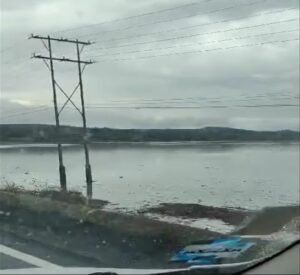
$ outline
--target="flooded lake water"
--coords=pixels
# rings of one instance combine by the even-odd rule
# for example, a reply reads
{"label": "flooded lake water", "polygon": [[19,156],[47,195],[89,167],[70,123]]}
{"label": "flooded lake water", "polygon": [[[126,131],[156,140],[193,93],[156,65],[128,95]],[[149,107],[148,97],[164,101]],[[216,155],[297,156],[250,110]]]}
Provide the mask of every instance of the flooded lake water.
{"label": "flooded lake water", "polygon": [[[91,162],[94,180],[93,197],[106,200],[114,204],[115,208],[133,209],[166,202],[200,203],[205,205],[241,207],[251,209],[258,209],[265,206],[286,205],[299,203],[299,144],[251,143],[238,144],[220,143],[155,143],[150,144],[94,144],[90,146]],[[53,186],[59,186],[57,149],[55,145],[0,145],[1,183],[12,182],[30,189]],[[64,146],[64,160],[67,172],[68,188],[85,193],[84,155],[82,147],[78,145]]]}

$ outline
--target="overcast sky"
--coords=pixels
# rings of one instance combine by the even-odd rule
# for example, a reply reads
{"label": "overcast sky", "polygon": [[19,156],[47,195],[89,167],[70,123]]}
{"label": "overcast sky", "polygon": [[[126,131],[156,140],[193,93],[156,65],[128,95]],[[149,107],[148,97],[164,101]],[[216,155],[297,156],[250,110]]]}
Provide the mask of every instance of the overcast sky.
{"label": "overcast sky", "polygon": [[[54,123],[50,74],[42,59],[29,59],[33,52],[49,55],[39,40],[27,39],[30,33],[95,41],[93,45],[84,48],[81,58],[98,62],[85,68],[83,79],[88,125],[100,127],[141,128],[198,128],[208,126],[225,126],[258,130],[299,129],[299,39],[299,0],[293,0],[190,0],[112,0],[108,1],[90,0],[1,0],[1,98],[0,123]],[[57,82],[70,94],[79,81],[76,64],[54,63]],[[53,43],[53,56],[75,58],[75,44]],[[80,125],[80,115],[69,105],[61,114],[61,124]],[[65,97],[58,91],[59,106],[64,104]],[[75,93],[73,100],[80,105],[79,93]]]}

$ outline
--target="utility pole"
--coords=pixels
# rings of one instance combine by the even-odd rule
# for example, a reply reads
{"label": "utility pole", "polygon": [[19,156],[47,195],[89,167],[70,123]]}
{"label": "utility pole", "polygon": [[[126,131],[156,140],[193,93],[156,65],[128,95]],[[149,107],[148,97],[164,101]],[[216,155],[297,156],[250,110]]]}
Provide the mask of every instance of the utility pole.
{"label": "utility pole", "polygon": [[[49,56],[38,55],[34,53],[32,58],[42,59],[45,64],[50,71],[51,75],[51,79],[53,92],[53,98],[57,133],[59,137],[60,129],[60,122],[59,117],[61,113],[68,103],[70,102],[80,114],[82,119],[83,131],[83,136],[82,143],[84,148],[85,158],[85,169],[87,188],[87,198],[92,198],[92,182],[93,182],[90,162],[89,158],[89,154],[87,136],[87,128],[85,108],[83,87],[82,78],[82,74],[84,70],[86,65],[93,64],[94,62],[90,60],[88,61],[81,61],[80,55],[84,47],[93,44],[89,41],[82,41],[63,38],[55,38],[48,36],[41,36],[32,34],[29,38],[34,39],[39,39],[43,44],[49,53]],[[77,63],[78,69],[78,73],[79,81],[78,83],[70,95],[65,92],[57,82],[55,79],[54,70],[54,61],[65,62]],[[51,41],[58,42],[76,44],[77,60],[63,57],[64,58],[59,58],[53,57]],[[59,141],[58,146],[59,168],[61,191],[67,191],[66,175],[65,168],[63,164],[62,145]],[[66,97],[66,101],[65,101],[60,110],[58,110],[56,87]],[[78,108],[72,99],[73,96],[79,87],[80,89],[81,108]],[[81,67],[82,63],[84,65],[82,69]],[[46,45],[45,41],[49,42]],[[47,61],[47,60],[49,60],[50,66]]]}
{"label": "utility pole", "polygon": [[[52,83],[53,95],[54,108],[56,125],[56,133],[59,138],[60,135],[60,126],[58,108],[57,103],[56,86],[55,82],[54,69],[52,57],[52,53],[51,40],[49,36],[48,37],[48,46],[50,61],[51,82]],[[63,163],[62,145],[59,141],[58,146],[59,169],[60,183],[61,189],[64,193],[67,189],[67,187],[66,174],[65,167]]]}
{"label": "utility pole", "polygon": [[91,167],[89,159],[89,154],[87,142],[87,130],[86,119],[85,110],[84,97],[83,90],[82,75],[81,64],[80,55],[79,42],[77,39],[76,42],[77,55],[78,65],[79,83],[80,89],[80,93],[82,112],[82,119],[84,132],[84,136],[83,143],[85,155],[85,169],[86,173],[87,191],[87,196],[89,199],[92,195],[92,182],[93,182],[92,178]]}

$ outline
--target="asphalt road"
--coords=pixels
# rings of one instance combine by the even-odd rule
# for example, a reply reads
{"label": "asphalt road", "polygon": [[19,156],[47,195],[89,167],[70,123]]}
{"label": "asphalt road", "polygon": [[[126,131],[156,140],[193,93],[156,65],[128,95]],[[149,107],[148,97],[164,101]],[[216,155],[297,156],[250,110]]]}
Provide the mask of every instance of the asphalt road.
{"label": "asphalt road", "polygon": [[[7,269],[13,269],[28,268],[37,267],[24,261],[10,256],[3,253],[0,253],[0,270]],[[0,272],[1,274],[1,270]]]}
{"label": "asphalt road", "polygon": [[42,245],[36,242],[20,238],[11,234],[0,231],[0,274],[2,269],[14,269],[36,267],[56,266],[71,267],[102,267],[99,263],[89,259],[80,257],[71,253],[66,253],[65,251],[57,250],[57,249]]}
{"label": "asphalt road", "polygon": [[[0,230],[0,274],[6,274],[9,270],[10,274],[15,274],[16,270],[20,269],[22,275],[23,269],[28,269],[27,271],[30,275],[30,270],[38,270],[39,274],[49,274],[48,270],[57,270],[53,274],[92,274],[96,272],[105,272],[102,274],[115,274],[110,272],[120,273],[120,269],[96,269],[101,268],[100,264],[91,261],[87,259],[79,258],[79,256],[69,254],[64,251],[60,251],[40,244],[36,242],[32,242],[15,236],[10,233],[6,233]],[[216,270],[209,270],[197,271],[197,274],[216,274]],[[141,269],[139,274],[149,274],[149,270],[145,269]],[[132,274],[129,268],[128,273],[125,273],[123,269],[121,274]],[[156,270],[154,268],[151,273]]]}

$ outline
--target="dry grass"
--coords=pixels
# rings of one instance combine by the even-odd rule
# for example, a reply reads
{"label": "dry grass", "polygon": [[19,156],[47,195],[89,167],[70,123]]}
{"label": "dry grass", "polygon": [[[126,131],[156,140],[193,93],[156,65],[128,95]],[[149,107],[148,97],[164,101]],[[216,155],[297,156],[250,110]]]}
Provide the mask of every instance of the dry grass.
{"label": "dry grass", "polygon": [[71,191],[63,192],[59,190],[51,189],[46,189],[39,191],[37,195],[41,197],[53,199],[52,200],[60,201],[73,204],[84,205],[86,204],[86,198],[79,192],[75,191]]}
{"label": "dry grass", "polygon": [[11,182],[7,180],[3,180],[1,185],[0,190],[3,191],[12,193],[16,193],[25,192],[25,191],[24,187],[18,185],[14,182]]}
{"label": "dry grass", "polygon": [[97,209],[101,209],[110,202],[98,199],[92,199],[88,201],[84,195],[80,192],[76,190],[71,189],[66,192],[62,192],[58,187],[52,187],[45,185],[44,186],[40,185],[34,180],[32,182],[33,190],[27,190],[22,186],[18,185],[14,182],[10,181],[6,179],[1,179],[0,190],[6,192],[16,194],[24,194],[33,195],[37,197],[50,199],[54,201],[64,202],[66,203],[78,205],[86,205],[88,204],[90,208]]}

